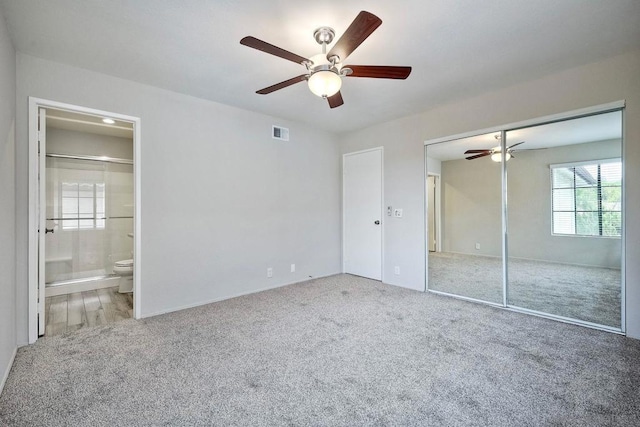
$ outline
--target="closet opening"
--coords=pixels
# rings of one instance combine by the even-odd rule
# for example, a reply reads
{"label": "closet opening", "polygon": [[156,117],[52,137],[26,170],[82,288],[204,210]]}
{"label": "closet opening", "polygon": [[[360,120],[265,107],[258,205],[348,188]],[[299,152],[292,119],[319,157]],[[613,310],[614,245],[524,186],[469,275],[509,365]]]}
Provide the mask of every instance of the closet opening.
{"label": "closet opening", "polygon": [[[425,147],[427,177],[437,171],[441,180],[441,201],[438,209],[442,222],[441,236],[442,248],[438,253],[427,246],[427,291],[438,293],[613,332],[624,333],[624,215],[623,102],[426,142]],[[427,245],[431,243],[431,219],[426,215]],[[436,208],[431,197],[427,197],[426,213]]]}

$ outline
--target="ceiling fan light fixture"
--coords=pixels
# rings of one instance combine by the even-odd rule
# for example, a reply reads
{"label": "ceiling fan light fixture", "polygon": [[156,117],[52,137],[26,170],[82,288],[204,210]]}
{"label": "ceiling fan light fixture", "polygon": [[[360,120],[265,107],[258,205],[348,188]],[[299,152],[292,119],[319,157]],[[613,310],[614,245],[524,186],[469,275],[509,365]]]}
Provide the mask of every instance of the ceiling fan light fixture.
{"label": "ceiling fan light fixture", "polygon": [[[495,162],[501,162],[502,160],[502,153],[499,151],[495,151],[495,152],[491,154],[491,160]],[[511,155],[509,151],[507,151],[505,157],[505,161],[508,161],[511,157]]]}
{"label": "ceiling fan light fixture", "polygon": [[367,11],[361,11],[351,23],[328,53],[327,45],[332,43],[336,33],[331,27],[319,27],[314,32],[314,40],[321,45],[321,53],[309,58],[301,56],[251,36],[242,37],[240,44],[301,65],[306,68],[306,73],[256,91],[257,94],[265,95],[306,80],[312,93],[327,100],[330,108],[335,108],[344,104],[340,90],[342,83],[341,78],[347,76],[359,78],[394,79],[406,79],[411,72],[411,67],[405,66],[353,65],[343,66],[343,61],[369,37],[383,22],[380,18]]}
{"label": "ceiling fan light fixture", "polygon": [[329,70],[321,70],[313,73],[308,80],[308,85],[311,92],[320,97],[325,98],[335,95],[341,89],[342,79],[336,72]]}

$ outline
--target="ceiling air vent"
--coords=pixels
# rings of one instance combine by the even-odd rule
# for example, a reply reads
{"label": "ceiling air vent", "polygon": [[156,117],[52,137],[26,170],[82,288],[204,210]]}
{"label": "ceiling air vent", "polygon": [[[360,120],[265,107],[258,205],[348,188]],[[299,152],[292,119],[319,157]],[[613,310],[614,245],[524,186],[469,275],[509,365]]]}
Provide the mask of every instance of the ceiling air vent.
{"label": "ceiling air vent", "polygon": [[272,138],[285,141],[289,141],[289,129],[283,127],[277,126],[273,125],[275,126],[272,126]]}

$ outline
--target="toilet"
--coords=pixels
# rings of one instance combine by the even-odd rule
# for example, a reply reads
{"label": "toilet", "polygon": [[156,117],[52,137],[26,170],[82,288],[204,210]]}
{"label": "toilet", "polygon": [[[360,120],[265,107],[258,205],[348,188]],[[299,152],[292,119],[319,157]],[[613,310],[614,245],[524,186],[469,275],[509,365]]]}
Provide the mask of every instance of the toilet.
{"label": "toilet", "polygon": [[118,293],[128,293],[133,292],[133,259],[128,259],[126,260],[116,261],[114,265],[113,271],[116,275],[120,276]]}

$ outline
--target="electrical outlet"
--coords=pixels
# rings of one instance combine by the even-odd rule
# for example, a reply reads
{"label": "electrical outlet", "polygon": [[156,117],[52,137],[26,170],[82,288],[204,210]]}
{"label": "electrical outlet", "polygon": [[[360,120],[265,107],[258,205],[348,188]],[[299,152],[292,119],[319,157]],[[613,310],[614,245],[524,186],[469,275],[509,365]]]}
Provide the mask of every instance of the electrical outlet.
{"label": "electrical outlet", "polygon": [[394,214],[393,216],[397,218],[402,218],[403,214],[403,209],[394,209]]}
{"label": "electrical outlet", "polygon": [[400,275],[400,268],[399,266],[395,266],[394,270],[394,274],[396,275]]}
{"label": "electrical outlet", "polygon": [[392,206],[388,206],[387,209],[387,216],[392,216]]}
{"label": "electrical outlet", "polygon": [[476,243],[475,245],[475,249],[478,250],[480,250],[480,243]]}
{"label": "electrical outlet", "polygon": [[267,276],[268,278],[272,278],[273,276],[273,269],[271,268],[267,268]]}
{"label": "electrical outlet", "polygon": [[290,268],[291,273],[294,273],[296,271],[296,267],[295,264],[291,264],[291,270]]}

